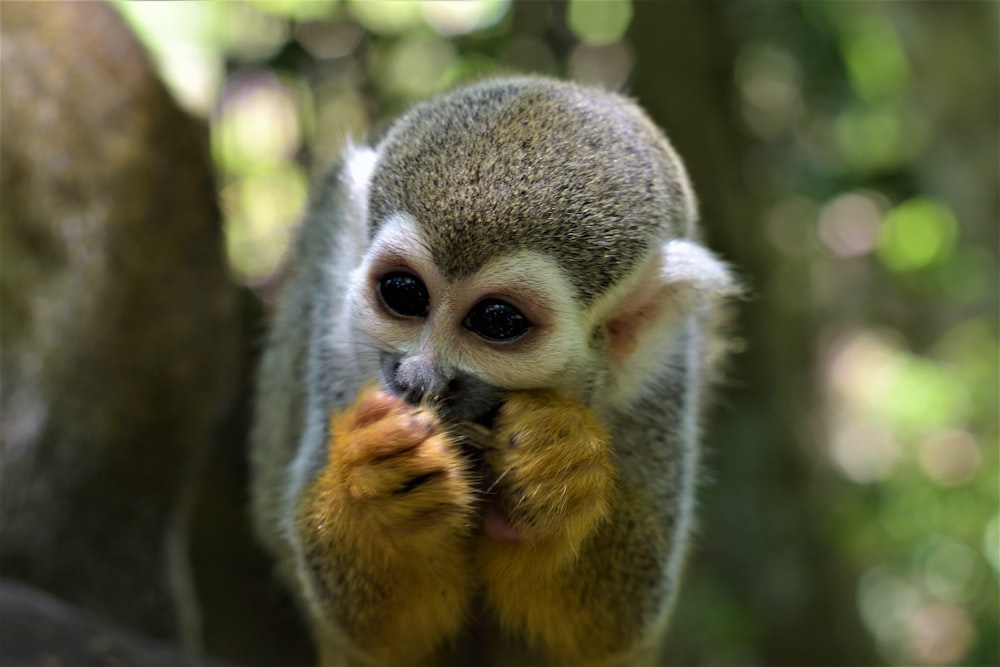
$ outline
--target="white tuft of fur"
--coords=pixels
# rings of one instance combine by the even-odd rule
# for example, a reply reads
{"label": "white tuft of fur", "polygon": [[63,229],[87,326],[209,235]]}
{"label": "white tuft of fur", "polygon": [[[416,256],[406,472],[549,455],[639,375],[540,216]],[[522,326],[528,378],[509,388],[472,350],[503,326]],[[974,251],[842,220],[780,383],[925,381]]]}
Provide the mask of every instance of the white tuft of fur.
{"label": "white tuft of fur", "polygon": [[736,283],[727,265],[704,247],[692,241],[684,239],[675,239],[665,245],[662,252],[662,279],[664,284],[680,287],[699,300],[713,300],[732,295],[737,289]]}
{"label": "white tuft of fur", "polygon": [[351,205],[355,214],[354,219],[361,220],[367,220],[369,194],[372,177],[380,156],[376,150],[368,146],[349,143],[344,158],[343,178],[346,185]]}

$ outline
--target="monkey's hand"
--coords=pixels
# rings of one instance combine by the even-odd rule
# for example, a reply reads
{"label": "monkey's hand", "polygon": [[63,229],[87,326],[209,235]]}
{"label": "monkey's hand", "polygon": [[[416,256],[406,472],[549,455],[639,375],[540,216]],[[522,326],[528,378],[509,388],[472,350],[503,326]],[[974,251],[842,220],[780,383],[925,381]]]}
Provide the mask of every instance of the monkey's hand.
{"label": "monkey's hand", "polygon": [[593,555],[604,550],[603,533],[614,526],[610,520],[617,494],[608,433],[592,412],[583,405],[550,391],[514,393],[502,407],[495,423],[495,447],[485,455],[496,476],[493,488],[497,496],[484,515],[484,532],[476,556],[485,580],[486,598],[504,628],[521,634],[555,664],[578,665],[614,665],[625,650],[617,636],[624,635],[616,619],[620,600],[607,598],[606,568]]}
{"label": "monkey's hand", "polygon": [[415,409],[385,391],[364,390],[352,406],[331,418],[327,462],[303,497],[299,510],[299,526],[313,587],[319,588],[315,610],[337,640],[320,648],[323,665],[370,661],[380,664],[398,664],[419,659],[460,628],[473,588],[468,541],[473,533],[475,497],[465,463],[431,412]]}
{"label": "monkey's hand", "polygon": [[495,423],[495,447],[486,454],[486,462],[497,477],[492,487],[497,499],[487,507],[484,519],[485,534],[492,540],[530,543],[533,551],[541,548],[555,558],[570,557],[577,552],[579,546],[607,516],[613,484],[613,470],[609,458],[609,436],[590,410],[578,403],[551,391],[513,393],[502,406]]}

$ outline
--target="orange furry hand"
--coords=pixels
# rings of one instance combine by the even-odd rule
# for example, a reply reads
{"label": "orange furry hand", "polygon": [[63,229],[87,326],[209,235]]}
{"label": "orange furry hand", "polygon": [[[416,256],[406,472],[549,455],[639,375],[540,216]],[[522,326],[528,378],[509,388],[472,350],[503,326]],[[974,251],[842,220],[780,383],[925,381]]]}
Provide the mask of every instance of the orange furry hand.
{"label": "orange furry hand", "polygon": [[516,392],[508,397],[495,422],[495,447],[486,454],[486,462],[497,477],[492,489],[497,493],[497,499],[486,511],[484,522],[487,536],[500,541],[548,542],[556,545],[559,551],[572,552],[608,516],[610,496],[613,488],[613,469],[609,458],[610,437],[592,412],[581,404],[551,391]]}
{"label": "orange furry hand", "polygon": [[326,603],[314,610],[320,627],[340,627],[320,644],[320,663],[324,665],[353,664],[347,655],[361,655],[358,664],[407,664],[429,654],[460,629],[475,588],[469,555],[469,542],[475,531],[476,498],[464,458],[431,412],[413,407],[385,391],[369,389],[362,391],[353,405],[331,416],[326,462],[299,504],[298,528],[316,597]]}
{"label": "orange furry hand", "polygon": [[432,413],[412,407],[402,399],[377,389],[369,389],[362,392],[351,407],[332,416],[330,426],[329,463],[315,485],[330,506],[340,506],[340,517],[345,509],[368,526],[355,526],[351,530],[368,528],[380,530],[404,529],[421,526],[438,530],[460,530],[468,523],[475,501],[465,462]]}

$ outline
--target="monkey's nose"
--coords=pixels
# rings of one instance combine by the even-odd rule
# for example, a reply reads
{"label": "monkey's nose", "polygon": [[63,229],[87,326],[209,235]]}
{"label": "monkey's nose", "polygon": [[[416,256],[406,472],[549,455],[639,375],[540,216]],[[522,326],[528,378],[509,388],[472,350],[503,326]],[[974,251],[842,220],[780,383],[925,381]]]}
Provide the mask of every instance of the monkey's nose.
{"label": "monkey's nose", "polygon": [[389,357],[383,361],[383,371],[386,376],[387,383],[395,393],[411,404],[416,405],[429,400],[433,401],[447,382],[429,360],[421,355],[401,358],[395,358]]}
{"label": "monkey's nose", "polygon": [[453,398],[461,392],[462,383],[459,378],[449,378],[441,377],[436,374],[430,383],[416,382],[405,386],[401,396],[409,403],[416,405],[424,401],[436,404]]}
{"label": "monkey's nose", "polygon": [[485,425],[491,423],[501,397],[501,392],[498,388],[474,376],[452,368],[443,368],[434,364],[430,359],[418,355],[407,357],[387,355],[382,360],[383,377],[387,386],[392,392],[412,405],[431,404],[443,415],[453,419],[476,420]]}

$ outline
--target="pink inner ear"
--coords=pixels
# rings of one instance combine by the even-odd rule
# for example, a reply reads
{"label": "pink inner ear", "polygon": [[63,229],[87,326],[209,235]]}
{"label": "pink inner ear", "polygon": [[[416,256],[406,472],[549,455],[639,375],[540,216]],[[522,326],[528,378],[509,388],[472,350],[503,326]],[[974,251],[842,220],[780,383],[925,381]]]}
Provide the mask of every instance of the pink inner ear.
{"label": "pink inner ear", "polygon": [[669,286],[663,282],[659,261],[654,261],[643,272],[636,285],[626,294],[621,299],[614,309],[605,325],[610,338],[610,354],[613,361],[623,361],[635,352],[643,333],[654,321],[669,290]]}
{"label": "pink inner ear", "polygon": [[630,323],[622,319],[613,319],[607,323],[606,327],[610,337],[610,348],[611,358],[615,361],[620,361],[631,355],[635,348],[637,342],[635,332]]}
{"label": "pink inner ear", "polygon": [[633,354],[643,333],[649,329],[662,312],[670,297],[671,288],[667,285],[661,285],[658,289],[638,294],[634,294],[626,298],[622,309],[605,324],[610,337],[610,353],[614,361],[624,360]]}

